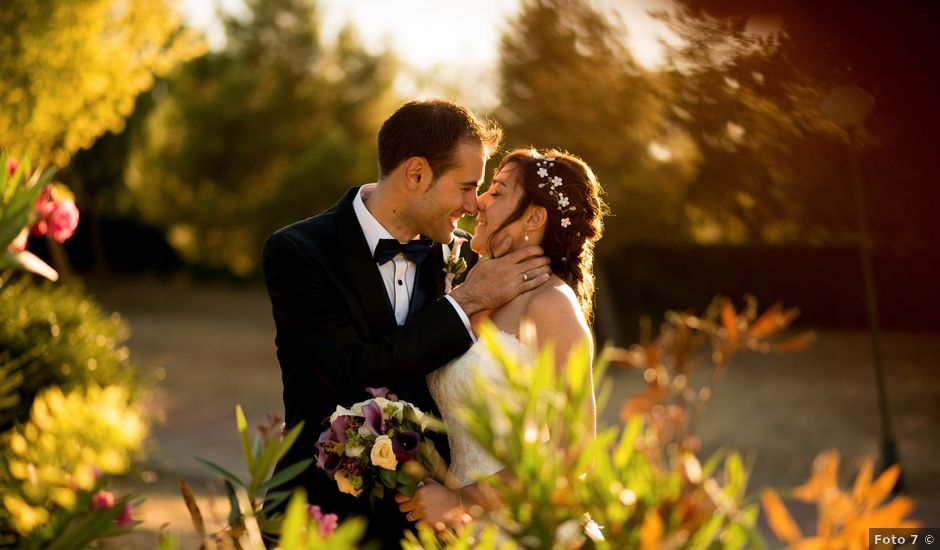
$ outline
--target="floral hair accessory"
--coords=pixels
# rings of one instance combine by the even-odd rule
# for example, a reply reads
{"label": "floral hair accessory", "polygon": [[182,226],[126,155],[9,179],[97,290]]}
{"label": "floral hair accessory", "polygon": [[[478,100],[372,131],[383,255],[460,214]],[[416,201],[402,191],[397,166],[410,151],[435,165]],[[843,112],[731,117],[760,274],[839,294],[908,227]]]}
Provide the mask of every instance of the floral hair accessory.
{"label": "floral hair accessory", "polygon": [[[537,175],[544,181],[538,185],[540,189],[549,186],[548,193],[556,199],[558,211],[562,213],[578,210],[575,206],[570,206],[570,199],[558,188],[562,186],[563,182],[562,178],[558,176],[552,176],[550,171],[555,165],[555,157],[542,157],[536,162],[537,170]],[[571,224],[570,217],[565,217],[560,220],[562,228],[568,228]]]}

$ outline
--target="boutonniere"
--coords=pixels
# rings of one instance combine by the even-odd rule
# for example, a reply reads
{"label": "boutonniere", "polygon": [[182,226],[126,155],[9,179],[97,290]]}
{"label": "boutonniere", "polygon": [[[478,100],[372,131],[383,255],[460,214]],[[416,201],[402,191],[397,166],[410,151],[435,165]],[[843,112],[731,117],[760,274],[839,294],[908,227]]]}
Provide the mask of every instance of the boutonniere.
{"label": "boutonniere", "polygon": [[463,244],[467,242],[467,239],[460,237],[455,237],[453,243],[453,249],[447,245],[442,246],[445,264],[443,270],[445,273],[445,293],[449,293],[452,289],[454,278],[467,270],[467,261],[462,257],[460,257],[460,249]]}

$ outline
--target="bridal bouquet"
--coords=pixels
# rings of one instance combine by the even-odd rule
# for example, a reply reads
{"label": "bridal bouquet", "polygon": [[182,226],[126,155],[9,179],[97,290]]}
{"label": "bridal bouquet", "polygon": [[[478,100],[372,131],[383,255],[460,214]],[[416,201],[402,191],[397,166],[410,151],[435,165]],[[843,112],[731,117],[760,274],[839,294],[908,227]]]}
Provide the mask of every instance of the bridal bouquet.
{"label": "bridal bouquet", "polygon": [[335,481],[340,491],[355,496],[367,491],[371,499],[384,497],[385,488],[412,496],[419,481],[426,477],[428,471],[434,471],[436,454],[432,441],[424,436],[433,423],[438,422],[410,403],[399,400],[385,388],[366,388],[374,397],[345,408],[339,405],[329,419],[330,425],[320,436],[317,443],[318,457],[317,465]]}

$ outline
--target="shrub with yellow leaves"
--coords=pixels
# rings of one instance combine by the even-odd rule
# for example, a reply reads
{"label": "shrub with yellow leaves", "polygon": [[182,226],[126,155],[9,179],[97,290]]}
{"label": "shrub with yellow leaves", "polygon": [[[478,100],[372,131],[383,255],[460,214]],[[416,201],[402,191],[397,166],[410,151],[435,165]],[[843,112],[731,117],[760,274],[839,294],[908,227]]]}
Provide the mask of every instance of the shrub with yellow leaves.
{"label": "shrub with yellow leaves", "polygon": [[92,385],[65,393],[55,386],[42,391],[33,402],[28,422],[4,434],[0,440],[0,491],[3,495],[0,510],[0,545],[14,542],[28,546],[38,546],[44,541],[73,541],[81,546],[99,536],[121,533],[134,523],[129,516],[131,504],[128,498],[115,499],[105,488],[110,476],[126,474],[134,457],[140,450],[147,432],[147,423],[142,411],[132,400],[130,390],[121,384],[102,387]]}

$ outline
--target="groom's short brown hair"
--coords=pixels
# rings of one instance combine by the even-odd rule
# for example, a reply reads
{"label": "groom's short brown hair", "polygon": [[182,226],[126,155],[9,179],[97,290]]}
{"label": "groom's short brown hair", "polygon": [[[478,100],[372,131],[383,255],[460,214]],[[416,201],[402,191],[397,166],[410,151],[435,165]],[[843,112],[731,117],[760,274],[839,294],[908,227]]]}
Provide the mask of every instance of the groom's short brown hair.
{"label": "groom's short brown hair", "polygon": [[455,154],[458,143],[464,141],[482,144],[488,157],[495,153],[502,138],[502,130],[493,120],[479,120],[469,109],[452,101],[441,99],[412,101],[404,104],[384,122],[378,133],[377,140],[379,173],[380,177],[387,175],[397,168],[402,162],[412,157],[422,157],[427,160],[436,178],[455,165]]}

